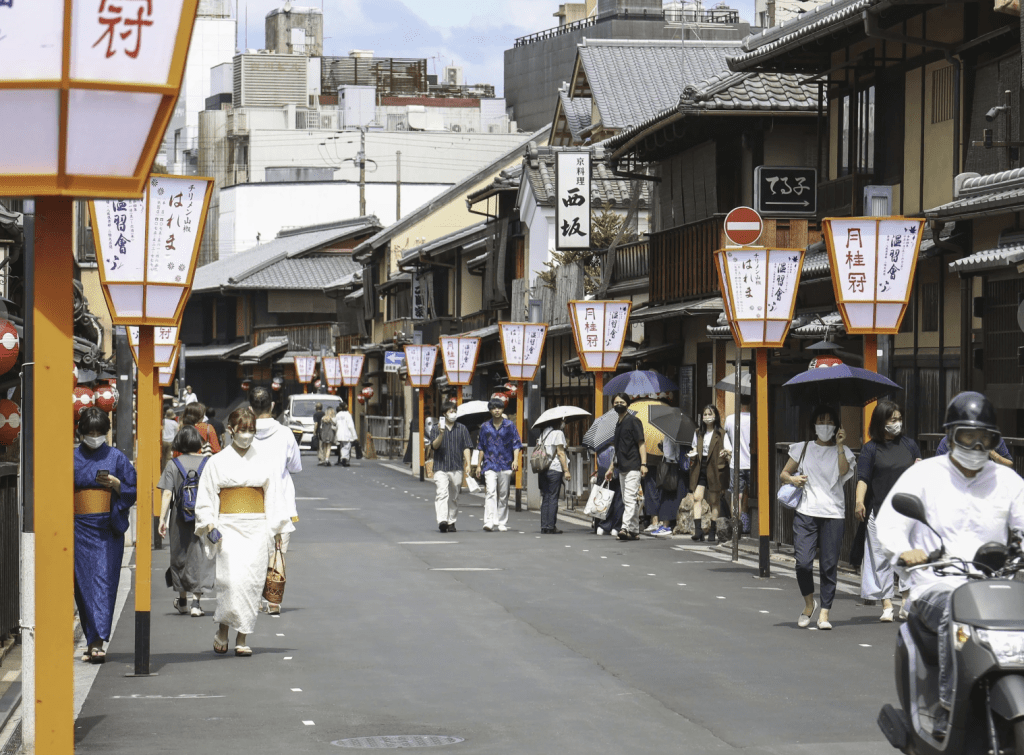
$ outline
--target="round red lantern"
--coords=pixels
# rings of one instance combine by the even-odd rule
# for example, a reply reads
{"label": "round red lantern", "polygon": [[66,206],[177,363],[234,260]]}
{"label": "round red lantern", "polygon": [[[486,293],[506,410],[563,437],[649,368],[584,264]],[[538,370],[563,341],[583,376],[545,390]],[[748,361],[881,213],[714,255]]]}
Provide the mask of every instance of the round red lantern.
{"label": "round red lantern", "polygon": [[94,393],[94,402],[97,407],[107,413],[112,412],[116,406],[117,400],[117,393],[115,388],[108,383],[98,386]]}
{"label": "round red lantern", "polygon": [[20,343],[17,331],[14,325],[10,322],[0,318],[0,375],[8,372],[15,364],[19,355]]}
{"label": "round red lantern", "polygon": [[809,369],[825,368],[837,366],[843,364],[842,360],[833,356],[825,356],[821,357],[817,357],[811,360],[809,365]]}
{"label": "round red lantern", "polygon": [[361,394],[357,396],[357,400],[360,405],[365,405],[366,401],[366,397]]}
{"label": "round red lantern", "polygon": [[82,411],[87,408],[94,405],[94,392],[89,388],[78,386],[73,390],[73,396],[74,418],[77,423],[79,419]]}
{"label": "round red lantern", "polygon": [[249,391],[252,386],[251,380],[246,379],[241,382],[241,387],[243,391]]}
{"label": "round red lantern", "polygon": [[366,386],[361,390],[361,395],[367,399],[372,398],[375,394],[373,386]]}
{"label": "round red lantern", "polygon": [[321,386],[321,381],[320,379],[316,379],[313,383],[313,387],[318,390]]}
{"label": "round red lantern", "polygon": [[496,399],[502,402],[502,404],[507,406],[509,399],[507,395],[503,393],[496,392],[492,394],[491,399]]}
{"label": "round red lantern", "polygon": [[0,445],[9,446],[16,442],[20,432],[21,420],[21,415],[19,406],[15,402],[5,399],[0,400]]}
{"label": "round red lantern", "polygon": [[283,378],[279,377],[275,377],[272,381],[272,390],[279,391],[283,389]]}

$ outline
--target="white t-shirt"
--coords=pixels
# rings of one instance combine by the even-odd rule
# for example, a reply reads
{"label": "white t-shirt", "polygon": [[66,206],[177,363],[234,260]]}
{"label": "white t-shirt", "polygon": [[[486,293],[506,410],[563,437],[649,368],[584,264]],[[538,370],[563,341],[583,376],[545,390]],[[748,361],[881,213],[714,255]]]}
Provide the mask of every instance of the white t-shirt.
{"label": "white t-shirt", "polygon": [[[797,512],[807,516],[834,519],[844,519],[846,506],[843,484],[855,475],[856,467],[854,454],[849,448],[844,446],[843,451],[849,465],[847,473],[840,478],[838,453],[835,445],[823,446],[815,442],[809,442],[806,454],[797,472],[808,477]],[[792,443],[789,453],[791,459],[799,462],[805,443]]]}
{"label": "white t-shirt", "polygon": [[[714,432],[714,430],[704,432],[702,449],[701,450],[703,458],[708,456],[708,455]],[[733,447],[729,435],[725,434],[723,441],[723,449],[731,452]],[[698,430],[694,434],[692,441],[692,450],[696,450],[698,446]]]}
{"label": "white t-shirt", "polygon": [[551,456],[552,460],[549,469],[550,471],[559,472],[564,471],[561,465],[557,452],[557,446],[566,446],[566,439],[563,431],[552,429],[547,431],[542,435],[541,440],[546,448],[546,452]]}
{"label": "white t-shirt", "polygon": [[[741,419],[740,424],[741,429],[739,441],[740,455],[740,470],[750,470],[750,413],[741,411],[740,416]],[[726,419],[724,425],[727,436],[730,440],[734,448],[737,445],[735,427],[735,414],[730,414]]]}

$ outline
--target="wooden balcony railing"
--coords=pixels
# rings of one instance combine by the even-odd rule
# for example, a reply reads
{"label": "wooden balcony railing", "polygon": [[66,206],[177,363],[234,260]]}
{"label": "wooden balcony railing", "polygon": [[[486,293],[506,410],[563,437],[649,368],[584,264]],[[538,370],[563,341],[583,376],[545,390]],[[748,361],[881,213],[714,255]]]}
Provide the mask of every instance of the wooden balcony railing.
{"label": "wooden balcony railing", "polygon": [[465,316],[461,318],[461,332],[468,332],[478,330],[487,327],[489,318],[491,317],[491,312],[484,310],[473,314]]}
{"label": "wooden balcony railing", "polygon": [[269,339],[287,336],[289,340],[289,349],[296,350],[306,350],[312,345],[313,351],[318,351],[322,346],[332,352],[335,346],[335,341],[332,330],[336,323],[324,322],[322,323],[309,323],[286,326],[274,326],[254,329],[255,343],[257,345],[264,343]]}
{"label": "wooden balcony railing", "polygon": [[410,318],[402,318],[381,323],[379,322],[374,322],[374,336],[373,341],[376,343],[388,343],[393,341],[396,337],[402,334],[411,341],[416,322]]}
{"label": "wooden balcony railing", "polygon": [[649,233],[649,277],[650,299],[651,303],[663,303],[690,297],[718,294],[719,286],[713,254],[724,245],[723,216],[716,216],[711,218],[664,231]]}
{"label": "wooden balcony railing", "polygon": [[650,243],[647,238],[619,246],[614,253],[614,268],[612,272],[611,285],[637,279],[647,279],[649,275]]}

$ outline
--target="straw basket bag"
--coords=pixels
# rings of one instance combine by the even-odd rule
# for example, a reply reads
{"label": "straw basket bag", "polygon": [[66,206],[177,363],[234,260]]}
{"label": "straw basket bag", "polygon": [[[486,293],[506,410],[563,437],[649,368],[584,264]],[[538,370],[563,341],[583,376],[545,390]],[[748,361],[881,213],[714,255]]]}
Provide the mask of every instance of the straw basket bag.
{"label": "straw basket bag", "polygon": [[285,560],[279,544],[276,544],[274,553],[268,566],[265,584],[262,597],[269,603],[279,606],[282,602],[286,583]]}

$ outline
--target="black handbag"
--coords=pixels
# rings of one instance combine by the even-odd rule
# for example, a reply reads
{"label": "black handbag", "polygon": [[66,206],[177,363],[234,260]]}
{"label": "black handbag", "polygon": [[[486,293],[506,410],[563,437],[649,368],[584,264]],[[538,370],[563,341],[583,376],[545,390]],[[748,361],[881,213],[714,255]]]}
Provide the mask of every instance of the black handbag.
{"label": "black handbag", "polygon": [[658,488],[664,491],[675,493],[678,488],[678,473],[679,475],[678,463],[674,461],[670,461],[663,456],[656,474],[656,481]]}

